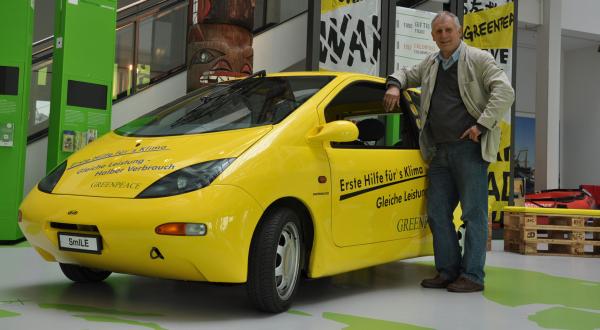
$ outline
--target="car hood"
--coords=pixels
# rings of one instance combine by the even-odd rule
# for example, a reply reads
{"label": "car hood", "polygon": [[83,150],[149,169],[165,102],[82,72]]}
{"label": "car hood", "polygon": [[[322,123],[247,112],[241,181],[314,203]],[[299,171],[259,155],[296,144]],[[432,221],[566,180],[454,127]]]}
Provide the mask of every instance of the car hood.
{"label": "car hood", "polygon": [[68,161],[66,170],[53,191],[54,194],[61,194],[121,198],[133,198],[153,183],[166,175],[188,166],[212,160],[237,157],[272,129],[272,125],[253,128],[191,135],[160,137],[130,137],[120,136],[112,132],[107,134],[70,157]]}

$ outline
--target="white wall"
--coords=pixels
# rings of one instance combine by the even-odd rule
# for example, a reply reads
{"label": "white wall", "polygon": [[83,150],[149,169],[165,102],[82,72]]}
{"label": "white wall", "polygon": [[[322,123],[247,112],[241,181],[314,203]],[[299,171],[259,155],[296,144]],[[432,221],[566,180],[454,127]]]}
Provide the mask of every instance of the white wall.
{"label": "white wall", "polygon": [[45,176],[45,172],[47,155],[47,138],[43,138],[28,145],[26,155],[25,175],[24,182],[24,196],[28,194],[31,189],[36,185],[39,180]]}
{"label": "white wall", "polygon": [[600,185],[600,92],[600,55],[597,51],[597,46],[570,51],[565,53],[565,78],[563,82],[565,99],[564,106],[563,144],[561,170],[561,187],[576,187],[581,184],[593,184]]}
{"label": "white wall", "polygon": [[595,34],[600,33],[600,20],[599,16],[600,12],[600,1],[596,0],[562,0],[562,11],[561,15],[562,19],[562,27],[563,29]]}
{"label": "white wall", "polygon": [[55,1],[39,0],[35,2],[34,13],[34,30],[33,41],[35,42],[50,36],[54,34]]}
{"label": "white wall", "polygon": [[415,7],[414,9],[436,13],[442,11],[443,9],[443,4],[445,4],[441,1],[427,1]]}
{"label": "white wall", "polygon": [[540,15],[541,11],[540,9],[541,4],[541,0],[522,0],[518,2],[518,18],[519,22],[536,25],[541,24],[541,20]]}
{"label": "white wall", "polygon": [[299,13],[308,9],[308,0],[281,0],[280,8],[281,12],[279,17],[280,21],[286,20]]}
{"label": "white wall", "polygon": [[255,37],[253,41],[254,55],[254,71],[256,72],[264,69],[268,72],[278,72],[283,70],[293,64],[305,59],[306,55],[307,37],[307,22],[308,14],[304,13],[287,22],[272,29],[266,31]]}
{"label": "white wall", "polygon": [[112,129],[117,128],[134,119],[139,117],[144,114],[179,97],[185,95],[187,80],[187,70],[182,73],[140,92],[113,105],[112,116]]}
{"label": "white wall", "polygon": [[[600,1],[571,1],[563,0],[561,8],[562,45],[561,68],[560,114],[559,129],[560,134],[559,149],[559,170],[560,188],[575,188],[582,184],[600,184],[600,175],[596,169],[600,163],[600,157],[596,156],[600,139],[600,122],[599,113],[600,96],[596,91],[600,90],[599,74],[600,66],[600,55],[597,51],[600,40],[600,21],[595,17],[600,11]],[[519,1],[519,23],[517,57],[517,114],[535,114],[536,67],[538,55],[536,46],[537,38],[535,15],[536,7],[546,1],[532,1]],[[525,5],[530,8],[524,10]],[[538,135],[538,139],[545,138]]]}
{"label": "white wall", "polygon": [[537,63],[536,58],[535,33],[522,29],[518,29],[518,42],[516,54],[517,59],[516,78],[516,107],[515,109],[516,113],[535,114],[536,104],[535,94],[536,92],[536,67]]}
{"label": "white wall", "polygon": [[[560,188],[576,188],[581,184],[600,184],[600,159],[598,143],[600,139],[600,94],[594,91],[600,91],[600,55],[595,46],[563,52],[561,67],[561,87],[560,144]],[[517,88],[516,92],[517,100],[516,108],[517,114],[535,114],[536,66],[536,49],[528,45],[520,45],[517,49]]]}

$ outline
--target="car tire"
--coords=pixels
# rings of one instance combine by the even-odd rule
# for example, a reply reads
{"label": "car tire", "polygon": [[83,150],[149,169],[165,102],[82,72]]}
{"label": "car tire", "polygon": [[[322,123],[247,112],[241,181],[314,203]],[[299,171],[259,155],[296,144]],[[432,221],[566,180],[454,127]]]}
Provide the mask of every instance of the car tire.
{"label": "car tire", "polygon": [[254,234],[250,252],[247,288],[249,299],[259,310],[272,313],[278,313],[288,310],[297,291],[304,257],[304,252],[302,230],[300,218],[297,213],[288,208],[279,208],[267,213]]}
{"label": "car tire", "polygon": [[68,278],[74,282],[81,283],[101,282],[107,278],[111,273],[110,271],[99,270],[77,265],[71,264],[59,263],[61,269],[64,275]]}

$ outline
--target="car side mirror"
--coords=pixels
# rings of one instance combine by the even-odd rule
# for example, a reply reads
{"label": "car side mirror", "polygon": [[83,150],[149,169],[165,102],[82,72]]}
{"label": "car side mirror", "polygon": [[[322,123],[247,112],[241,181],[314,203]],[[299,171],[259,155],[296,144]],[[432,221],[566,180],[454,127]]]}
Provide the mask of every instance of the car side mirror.
{"label": "car side mirror", "polygon": [[307,134],[307,139],[309,143],[314,142],[347,142],[354,141],[358,138],[359,132],[357,126],[353,123],[349,121],[343,120],[337,120],[318,127]]}

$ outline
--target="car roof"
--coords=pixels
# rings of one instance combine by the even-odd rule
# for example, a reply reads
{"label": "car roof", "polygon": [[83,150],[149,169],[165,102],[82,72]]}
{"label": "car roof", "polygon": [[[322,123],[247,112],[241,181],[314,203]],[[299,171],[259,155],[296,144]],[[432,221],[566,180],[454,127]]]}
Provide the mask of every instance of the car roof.
{"label": "car roof", "polygon": [[377,80],[383,83],[386,79],[379,77],[367,74],[348,72],[320,71],[299,71],[297,72],[288,72],[270,73],[266,76],[275,77],[279,77],[308,76],[312,76],[316,77],[323,76],[334,76],[337,78],[343,78],[341,79],[349,78],[360,79]]}
{"label": "car roof", "polygon": [[[337,78],[344,80],[348,78],[359,80],[363,79],[375,81],[382,83],[386,83],[386,78],[360,73],[348,72],[323,71],[297,71],[293,72],[286,72],[268,73],[267,76],[270,77],[292,77],[297,76],[308,77],[312,76],[316,77],[323,76],[333,76]],[[412,91],[420,95],[421,93],[420,89],[416,88],[409,88],[408,90]]]}

